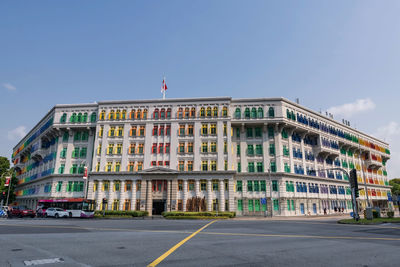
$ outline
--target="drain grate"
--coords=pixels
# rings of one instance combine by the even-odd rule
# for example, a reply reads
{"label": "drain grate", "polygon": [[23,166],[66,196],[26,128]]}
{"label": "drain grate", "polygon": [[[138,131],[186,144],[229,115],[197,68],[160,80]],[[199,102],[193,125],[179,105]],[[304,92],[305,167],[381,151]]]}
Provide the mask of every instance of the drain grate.
{"label": "drain grate", "polygon": [[22,249],[18,248],[14,248],[16,249],[11,249],[11,251],[22,251]]}

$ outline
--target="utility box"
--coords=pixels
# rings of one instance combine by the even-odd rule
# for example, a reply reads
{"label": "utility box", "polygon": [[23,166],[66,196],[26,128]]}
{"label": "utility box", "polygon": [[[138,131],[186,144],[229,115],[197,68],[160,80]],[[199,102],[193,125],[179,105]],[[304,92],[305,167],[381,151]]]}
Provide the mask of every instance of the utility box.
{"label": "utility box", "polygon": [[372,208],[366,208],[365,213],[365,217],[366,219],[371,220],[373,219],[373,213]]}

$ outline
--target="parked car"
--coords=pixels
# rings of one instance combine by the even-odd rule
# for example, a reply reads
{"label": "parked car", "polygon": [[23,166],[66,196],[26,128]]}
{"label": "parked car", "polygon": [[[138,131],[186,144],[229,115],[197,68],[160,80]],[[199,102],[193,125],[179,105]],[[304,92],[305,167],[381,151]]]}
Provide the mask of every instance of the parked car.
{"label": "parked car", "polygon": [[25,206],[15,206],[11,208],[11,212],[10,214],[11,216],[22,217],[28,217],[34,218],[35,216],[35,212],[31,209],[30,209]]}
{"label": "parked car", "polygon": [[47,208],[47,210],[45,212],[45,217],[53,217],[57,218],[62,217],[69,217],[69,213],[63,209],[59,208],[49,207],[51,208]]}

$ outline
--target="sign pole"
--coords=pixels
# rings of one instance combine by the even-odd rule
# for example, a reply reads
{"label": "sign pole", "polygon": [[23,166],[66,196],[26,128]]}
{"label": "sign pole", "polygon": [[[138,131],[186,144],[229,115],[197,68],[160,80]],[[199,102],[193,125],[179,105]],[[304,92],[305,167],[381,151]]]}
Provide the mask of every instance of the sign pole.
{"label": "sign pole", "polygon": [[6,181],[8,179],[9,180],[8,187],[8,191],[6,203],[6,206],[8,206],[9,197],[11,184],[11,177],[6,177]]}

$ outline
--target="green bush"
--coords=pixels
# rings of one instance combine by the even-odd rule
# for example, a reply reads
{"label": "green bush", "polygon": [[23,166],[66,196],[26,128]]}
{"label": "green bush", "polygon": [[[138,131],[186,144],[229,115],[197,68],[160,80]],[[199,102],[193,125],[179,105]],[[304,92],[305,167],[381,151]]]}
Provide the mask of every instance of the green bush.
{"label": "green bush", "polygon": [[196,220],[201,219],[205,220],[216,219],[227,219],[230,217],[224,216],[217,216],[219,217],[213,216],[167,216],[169,217],[165,217],[165,219],[180,220],[188,220],[192,219]]}
{"label": "green bush", "polygon": [[[105,212],[105,216],[124,216],[141,217],[148,216],[148,212],[146,211],[128,211],[106,210]],[[99,210],[95,210],[95,215],[103,216],[103,211]]]}
{"label": "green bush", "polygon": [[232,218],[236,216],[235,212],[218,212],[218,214],[215,212],[182,212],[178,211],[180,212],[163,212],[162,215],[163,216],[166,218],[171,217],[184,217],[184,218],[196,216],[197,217],[225,217]]}
{"label": "green bush", "polygon": [[394,211],[388,211],[387,214],[388,219],[389,218],[393,218],[394,216]]}
{"label": "green bush", "polygon": [[380,213],[376,210],[371,211],[373,212],[373,218],[380,218]]}

